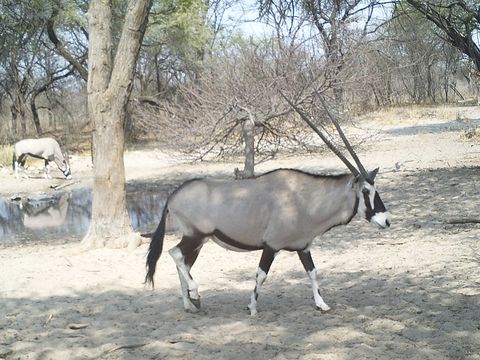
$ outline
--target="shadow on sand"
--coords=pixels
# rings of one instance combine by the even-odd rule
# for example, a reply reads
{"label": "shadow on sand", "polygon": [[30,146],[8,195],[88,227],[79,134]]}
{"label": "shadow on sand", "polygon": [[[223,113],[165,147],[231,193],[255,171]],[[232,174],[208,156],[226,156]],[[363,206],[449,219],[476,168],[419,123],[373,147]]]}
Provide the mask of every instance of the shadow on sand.
{"label": "shadow on sand", "polygon": [[[14,353],[33,354],[36,359],[59,358],[126,358],[133,359],[196,358],[272,359],[282,353],[287,359],[318,354],[337,354],[340,358],[427,359],[439,358],[474,359],[480,347],[479,329],[480,325],[480,295],[466,296],[458,293],[449,284],[454,280],[441,273],[432,274],[428,279],[400,274],[392,278],[379,278],[377,274],[365,271],[357,274],[339,272],[329,273],[322,282],[333,308],[330,313],[323,314],[313,309],[311,297],[304,274],[294,274],[288,282],[276,280],[262,291],[259,315],[252,319],[244,309],[250,293],[232,288],[222,291],[205,291],[203,300],[205,310],[197,314],[188,314],[182,310],[177,288],[151,292],[141,289],[133,291],[108,291],[101,293],[80,292],[73,296],[56,296],[45,299],[16,299],[2,298],[0,302],[4,316],[0,325],[3,333],[0,349],[16,358]],[[71,350],[84,356],[71,357]],[[21,324],[36,324],[23,329]],[[352,284],[346,288],[341,284]]]}
{"label": "shadow on sand", "polygon": [[[319,249],[344,252],[363,244],[371,246],[390,246],[391,256],[395,256],[399,246],[411,244],[414,257],[415,242],[421,243],[423,238],[450,237],[459,246],[471,248],[476,257],[458,260],[474,267],[471,273],[447,271],[456,264],[447,263],[418,272],[403,269],[378,269],[372,264],[356,271],[333,268],[325,270],[321,282],[324,297],[334,310],[324,315],[314,310],[308,281],[299,264],[298,270],[286,270],[286,277],[275,275],[275,267],[280,268],[280,263],[273,263],[273,273],[262,290],[259,301],[259,315],[252,319],[246,310],[256,264],[251,264],[251,273],[245,274],[233,265],[222,273],[226,286],[208,288],[208,284],[200,284],[204,311],[198,314],[187,314],[182,309],[178,284],[172,288],[160,286],[156,291],[145,290],[140,283],[138,288],[122,291],[80,292],[72,296],[54,296],[46,298],[0,298],[2,313],[0,328],[3,334],[0,346],[6,358],[16,358],[16,353],[29,354],[38,359],[56,358],[125,359],[168,359],[173,358],[218,359],[318,359],[324,358],[361,359],[478,359],[480,347],[480,293],[478,280],[480,261],[477,242],[480,232],[477,224],[448,225],[445,220],[450,217],[479,216],[480,202],[480,170],[476,168],[454,168],[449,169],[382,175],[378,182],[383,199],[394,215],[393,226],[388,232],[378,230],[357,220],[346,227],[336,228],[315,243]],[[84,328],[72,330],[70,324],[87,324]],[[73,348],[77,357],[70,357]],[[28,328],[23,326],[30,323],[36,324]],[[247,280],[248,288],[241,288]],[[216,259],[207,259],[213,265]],[[438,254],[440,262],[443,254]]]}

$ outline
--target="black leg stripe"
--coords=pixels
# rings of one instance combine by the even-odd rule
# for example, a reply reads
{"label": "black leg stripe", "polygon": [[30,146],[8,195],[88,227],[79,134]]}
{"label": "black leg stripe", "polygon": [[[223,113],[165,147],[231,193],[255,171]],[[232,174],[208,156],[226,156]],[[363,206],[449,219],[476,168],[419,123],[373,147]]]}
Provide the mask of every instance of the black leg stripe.
{"label": "black leg stripe", "polygon": [[260,269],[266,273],[267,275],[269,271],[272,263],[274,259],[276,252],[271,248],[267,246],[265,246],[264,250],[263,250],[259,265]]}
{"label": "black leg stripe", "polygon": [[315,267],[310,251],[297,251],[298,255],[304,267],[305,271],[309,272],[316,268]]}

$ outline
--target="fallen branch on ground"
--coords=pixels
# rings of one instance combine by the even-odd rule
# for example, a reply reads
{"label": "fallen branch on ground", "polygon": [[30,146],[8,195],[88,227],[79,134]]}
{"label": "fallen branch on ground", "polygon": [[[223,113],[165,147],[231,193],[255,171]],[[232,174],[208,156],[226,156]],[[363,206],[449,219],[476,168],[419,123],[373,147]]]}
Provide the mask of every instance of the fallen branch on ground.
{"label": "fallen branch on ground", "polygon": [[465,224],[476,223],[480,223],[480,219],[478,218],[451,218],[445,220],[447,224]]}
{"label": "fallen branch on ground", "polygon": [[69,329],[74,330],[78,330],[83,329],[89,326],[87,325],[89,324],[85,324],[81,323],[83,324],[69,324],[68,327]]}
{"label": "fallen branch on ground", "polygon": [[57,190],[61,189],[74,184],[78,183],[78,181],[73,181],[71,182],[58,185],[54,185],[50,186],[52,189]]}
{"label": "fallen branch on ground", "polygon": [[116,347],[112,349],[107,351],[106,353],[111,353],[115,351],[117,351],[123,349],[132,349],[142,347],[148,344],[146,343],[136,343],[138,344],[133,344],[121,345]]}

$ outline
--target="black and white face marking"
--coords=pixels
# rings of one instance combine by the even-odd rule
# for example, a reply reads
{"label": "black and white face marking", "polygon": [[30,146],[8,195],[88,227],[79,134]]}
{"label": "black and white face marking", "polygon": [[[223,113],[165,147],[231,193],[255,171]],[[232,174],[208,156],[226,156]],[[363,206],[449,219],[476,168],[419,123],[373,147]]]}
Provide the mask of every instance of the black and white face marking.
{"label": "black and white face marking", "polygon": [[386,228],[390,226],[390,215],[383,203],[374,185],[364,180],[360,187],[360,189],[357,195],[359,202],[357,213],[364,218],[368,221],[376,224],[382,228]]}

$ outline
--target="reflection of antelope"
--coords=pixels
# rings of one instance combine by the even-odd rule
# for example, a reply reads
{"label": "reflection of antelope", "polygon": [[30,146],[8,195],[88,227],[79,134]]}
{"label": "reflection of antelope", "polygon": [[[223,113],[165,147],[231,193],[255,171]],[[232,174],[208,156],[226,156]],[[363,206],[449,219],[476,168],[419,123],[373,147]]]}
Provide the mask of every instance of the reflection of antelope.
{"label": "reflection of antelope", "polygon": [[50,161],[54,161],[67,179],[72,179],[70,168],[62,153],[62,152],[58,143],[54,138],[41,138],[39,139],[25,139],[20,141],[15,144],[12,165],[15,172],[15,176],[19,179],[19,167],[22,167],[25,175],[24,167],[27,156],[45,160],[45,179],[51,179],[49,164]]}
{"label": "reflection of antelope", "polygon": [[69,194],[64,192],[58,200],[54,199],[50,199],[50,201],[27,202],[23,204],[23,222],[25,227],[32,229],[39,229],[47,227],[55,227],[60,226],[65,222],[69,203]]}

